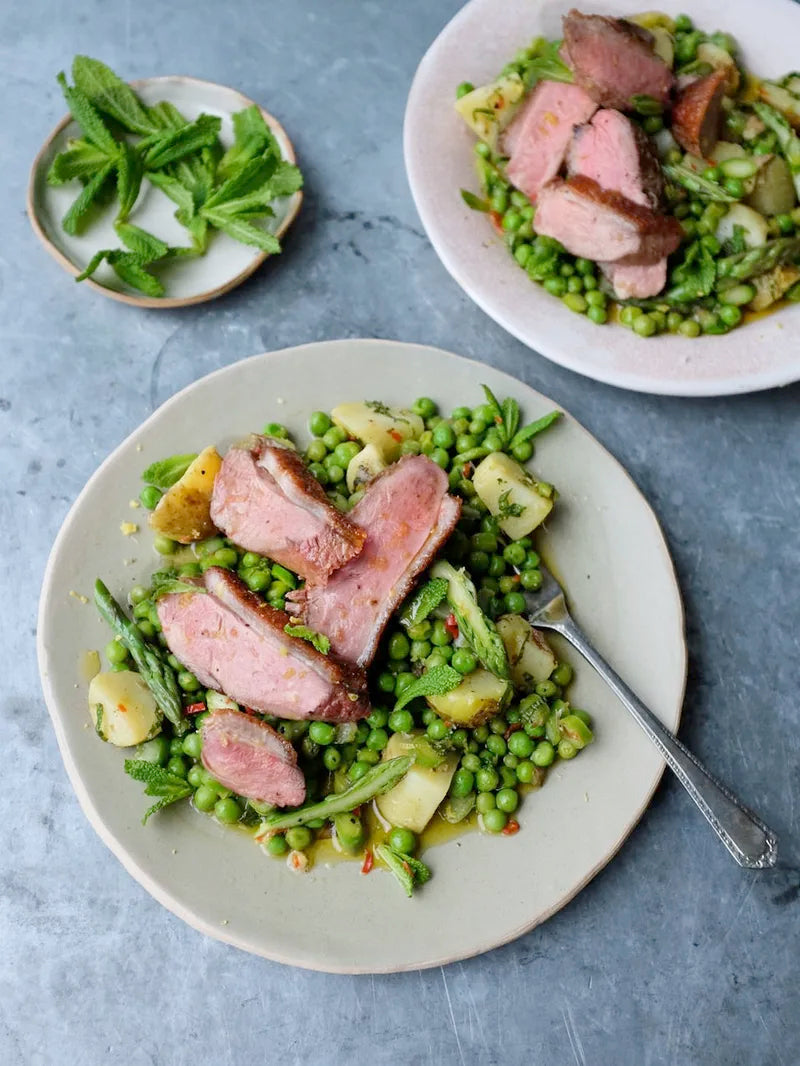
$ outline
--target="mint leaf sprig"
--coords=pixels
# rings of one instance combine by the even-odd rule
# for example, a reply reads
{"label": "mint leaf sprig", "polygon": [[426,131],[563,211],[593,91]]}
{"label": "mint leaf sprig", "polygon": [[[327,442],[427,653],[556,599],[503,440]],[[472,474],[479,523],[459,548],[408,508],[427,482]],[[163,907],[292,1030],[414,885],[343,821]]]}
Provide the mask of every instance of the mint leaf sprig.
{"label": "mint leaf sprig", "polygon": [[134,779],[145,783],[145,794],[152,797],[160,797],[144,814],[141,824],[145,824],[150,816],[164,807],[189,796],[193,790],[191,785],[184,779],[149,761],[127,759],[124,763],[124,771]]}
{"label": "mint leaf sprig", "polygon": [[[62,219],[63,229],[74,236],[90,227],[92,207],[115,193],[118,205],[115,227],[124,247],[100,249],[77,278],[78,282],[92,275],[103,261],[109,264],[123,282],[153,298],[165,295],[165,287],[152,268],[181,256],[205,254],[214,230],[272,255],[281,252],[280,240],[260,223],[274,216],[274,201],[295,194],[304,184],[299,168],[283,159],[278,141],[255,104],[232,115],[235,143],[225,152],[219,140],[221,118],[203,113],[191,123],[167,100],[148,107],[105,63],[79,54],[72,63],[73,85],[69,85],[63,72],[57,76],[71,114],[82,133],[54,158],[47,175],[48,184],[58,187],[78,180],[84,186]],[[189,231],[190,247],[173,247],[129,222],[145,179],[176,203],[175,219]]]}

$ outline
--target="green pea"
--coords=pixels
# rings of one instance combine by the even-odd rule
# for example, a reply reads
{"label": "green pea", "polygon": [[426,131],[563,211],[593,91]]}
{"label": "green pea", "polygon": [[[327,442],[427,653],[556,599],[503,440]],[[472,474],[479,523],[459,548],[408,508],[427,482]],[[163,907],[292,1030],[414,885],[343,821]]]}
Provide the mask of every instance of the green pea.
{"label": "green pea", "polygon": [[417,839],[414,833],[410,830],[406,828],[397,826],[391,829],[387,839],[389,846],[395,850],[408,855],[413,855],[417,847]]}
{"label": "green pea", "polygon": [[389,715],[388,711],[384,708],[375,707],[370,713],[365,720],[369,727],[373,729],[385,727],[388,721]]}
{"label": "green pea", "polygon": [[561,297],[565,295],[567,291],[567,280],[559,276],[554,276],[545,279],[543,283],[544,288],[551,294],[557,297]]}
{"label": "green pea", "polygon": [[170,555],[174,553],[177,547],[176,542],[170,538],[160,534],[156,534],[153,541],[154,550],[162,555]]}
{"label": "green pea", "polygon": [[551,765],[555,757],[555,748],[548,740],[542,740],[536,746],[532,755],[532,761],[536,767],[545,767]]}
{"label": "green pea", "polygon": [[518,592],[510,592],[505,597],[505,608],[509,613],[518,614],[525,610],[526,602],[524,595]]}
{"label": "green pea", "polygon": [[435,718],[427,727],[426,731],[431,740],[440,741],[445,739],[449,733],[449,729],[445,722],[439,718]]}
{"label": "green pea", "polygon": [[533,251],[533,246],[526,242],[518,244],[514,251],[514,257],[521,267],[525,267]]}
{"label": "green pea", "polygon": [[509,233],[518,230],[523,220],[519,212],[512,207],[507,210],[503,216],[502,223],[502,228]]}
{"label": "green pea", "polygon": [[183,670],[178,673],[177,680],[179,687],[186,692],[195,692],[201,687],[197,678],[191,672]]}
{"label": "green pea", "polygon": [[358,454],[361,449],[359,445],[353,441],[345,441],[334,449],[334,454],[339,465],[346,468],[352,459]]}
{"label": "green pea", "polygon": [[628,327],[632,327],[635,320],[643,314],[642,309],[633,305],[623,307],[619,317],[621,324]]}
{"label": "green pea", "polygon": [[667,316],[667,329],[670,333],[674,333],[678,332],[680,327],[684,320],[683,316],[678,311],[670,311]]}
{"label": "green pea", "polygon": [[399,698],[410,685],[416,681],[415,675],[410,672],[404,671],[396,674],[395,685],[395,695]]}
{"label": "green pea", "polygon": [[454,773],[450,788],[450,794],[455,797],[464,797],[470,794],[474,788],[474,774],[463,766]]}
{"label": "green pea", "polygon": [[475,775],[475,783],[479,792],[487,792],[494,791],[498,786],[500,779],[499,774],[493,769],[489,767],[481,767]]}
{"label": "green pea", "polygon": [[691,18],[685,14],[680,14],[674,19],[675,33],[685,33],[690,32],[693,28],[693,24]]}
{"label": "green pea", "polygon": [[264,846],[268,854],[275,857],[280,857],[285,855],[289,850],[289,846],[286,841],[285,837],[281,834],[277,834],[270,837]]}
{"label": "green pea", "polygon": [[722,176],[720,169],[716,166],[708,166],[703,172],[703,178],[708,181],[715,182],[719,182]]}
{"label": "green pea", "polygon": [[533,455],[534,447],[530,441],[524,441],[512,447],[511,452],[512,456],[520,462],[523,463],[527,462]]}
{"label": "green pea", "polygon": [[198,765],[193,765],[189,770],[187,774],[187,782],[195,789],[200,788],[203,784],[203,768]]}
{"label": "green pea", "polygon": [[271,575],[265,570],[257,569],[243,571],[242,576],[249,589],[255,592],[261,592],[271,584]]}
{"label": "green pea", "polygon": [[723,184],[723,188],[732,196],[740,200],[745,194],[745,185],[741,179],[733,177],[724,178]]}
{"label": "green pea", "polygon": [[456,436],[452,426],[448,423],[443,421],[438,424],[432,432],[432,437],[433,443],[437,449],[450,449],[455,444]]}
{"label": "green pea", "polygon": [[657,133],[664,128],[664,122],[662,117],[658,115],[646,116],[642,123],[642,127],[646,133],[652,135]]}
{"label": "green pea", "polygon": [[499,790],[496,795],[495,799],[497,808],[506,813],[512,813],[518,808],[519,798],[517,793],[512,787],[507,787]]}
{"label": "green pea", "polygon": [[656,323],[649,314],[643,314],[634,319],[632,328],[635,333],[642,337],[648,337],[656,334]]}
{"label": "green pea", "polygon": [[310,415],[308,426],[310,432],[314,437],[321,438],[332,428],[332,421],[327,413],[320,411],[315,411]]}
{"label": "green pea", "polygon": [[553,671],[551,675],[551,680],[557,685],[563,688],[567,686],[571,681],[573,677],[573,670],[569,663],[565,662],[559,662],[557,666]]}
{"label": "green pea", "polygon": [[382,671],[377,678],[377,686],[380,691],[387,694],[391,694],[394,693],[395,685],[395,677],[390,671]]}
{"label": "green pea", "polygon": [[391,731],[397,733],[409,733],[413,728],[414,723],[412,714],[407,710],[401,709],[390,713],[388,720],[388,726]]}
{"label": "green pea", "polygon": [[[390,659],[401,660],[408,658],[410,651],[410,642],[404,633],[396,632],[391,637],[388,644],[388,654]],[[395,690],[397,694],[397,688]]]}
{"label": "green pea", "polygon": [[591,305],[587,311],[587,317],[593,322],[600,325],[605,324],[608,319],[608,312],[602,307],[595,305]]}
{"label": "green pea", "polygon": [[474,775],[481,767],[481,763],[479,757],[474,752],[468,751],[461,757],[461,765],[465,771],[466,769]]}
{"label": "green pea", "polygon": [[508,741],[508,748],[511,753],[519,758],[526,759],[532,754],[535,745],[532,739],[522,730],[517,730],[510,735]]}
{"label": "green pea", "polygon": [[576,293],[567,292],[567,294],[562,298],[562,302],[573,312],[582,314],[587,311],[588,305],[584,296]]}
{"label": "green pea", "polygon": [[520,577],[520,583],[525,590],[529,591],[536,591],[541,587],[543,580],[540,570],[533,568],[522,570]]}
{"label": "green pea", "polygon": [[[588,294],[597,292],[598,282],[596,277],[592,274],[588,274],[583,277],[583,285],[586,295],[587,302],[591,304]],[[605,298],[603,293],[596,293],[599,295]]]}
{"label": "green pea", "polygon": [[688,337],[697,337],[701,331],[699,323],[693,319],[685,319],[680,326],[678,332],[682,335]]}
{"label": "green pea", "polygon": [[490,201],[490,205],[493,212],[502,215],[506,210],[508,206],[508,192],[506,186],[499,186],[493,193]]}
{"label": "green pea", "polygon": [[195,807],[202,812],[210,812],[214,807],[218,800],[218,791],[206,784],[203,784],[196,789],[193,799]]}
{"label": "green pea", "polygon": [[448,645],[453,640],[452,636],[441,619],[436,619],[432,626],[429,638],[431,643],[436,647],[440,647]]}
{"label": "green pea", "polygon": [[329,723],[318,721],[310,722],[308,734],[312,741],[318,745],[325,746],[333,743],[336,735],[336,728]]}
{"label": "green pea", "polygon": [[473,653],[465,648],[458,648],[454,653],[451,662],[451,666],[459,673],[466,675],[472,673],[477,667],[477,660]]}
{"label": "green pea", "polygon": [[124,644],[119,641],[114,639],[105,646],[105,654],[106,658],[110,664],[121,664],[126,662],[128,658],[128,651]]}
{"label": "green pea", "polygon": [[526,759],[519,762],[515,771],[517,779],[520,784],[529,784],[536,778],[536,768],[532,762]]}
{"label": "green pea", "polygon": [[218,550],[210,557],[214,565],[229,569],[235,567],[239,561],[238,552],[232,548],[226,547]]}
{"label": "green pea", "polygon": [[574,266],[569,263],[564,263],[560,268],[559,272],[562,277],[567,278],[574,275],[576,272]]}
{"label": "green pea", "polygon": [[582,293],[584,288],[583,284],[583,280],[580,276],[576,275],[567,279],[567,293]]}
{"label": "green pea", "polygon": [[488,751],[499,757],[503,756],[507,750],[506,742],[502,736],[493,732],[487,739],[485,746]]}
{"label": "green pea", "polygon": [[202,740],[201,735],[197,732],[189,732],[182,738],[182,747],[183,753],[195,760],[199,759],[202,751]]}
{"label": "green pea", "polygon": [[336,447],[347,439],[347,433],[339,426],[333,425],[322,435],[322,439],[329,451],[333,451]]}
{"label": "green pea", "polygon": [[720,318],[727,326],[734,327],[740,323],[742,319],[742,311],[736,306],[725,304],[720,307],[718,313]]}
{"label": "green pea", "polygon": [[388,743],[389,739],[388,732],[382,727],[377,729],[372,729],[365,742],[368,750],[378,752],[383,750]]}
{"label": "green pea", "polygon": [[323,754],[323,765],[330,771],[336,770],[340,765],[342,761],[342,756],[338,748],[332,746],[324,747]]}
{"label": "green pea", "polygon": [[313,839],[313,833],[307,826],[297,826],[289,829],[285,832],[285,836],[286,842],[290,849],[295,850],[303,850],[310,846]]}
{"label": "green pea", "polygon": [[567,760],[575,757],[578,751],[578,747],[570,740],[566,739],[562,739],[558,744],[558,754],[560,758]]}
{"label": "green pea", "polygon": [[161,490],[154,486],[149,485],[144,487],[140,493],[139,498],[141,503],[146,509],[151,511],[155,509],[163,494]]}
{"label": "green pea", "polygon": [[276,422],[269,422],[264,427],[264,435],[274,437],[280,439],[289,439],[289,432],[285,426]]}
{"label": "green pea", "polygon": [[188,767],[184,759],[179,755],[173,755],[168,761],[166,765],[167,772],[182,778],[186,778]]}
{"label": "green pea", "polygon": [[495,796],[493,792],[479,792],[476,798],[476,809],[479,814],[484,815],[496,808]]}
{"label": "green pea", "polygon": [[144,743],[137,748],[136,759],[149,762],[164,766],[171,754],[169,742],[165,736],[160,735]]}
{"label": "green pea", "polygon": [[484,826],[489,832],[496,833],[500,833],[506,827],[508,820],[506,813],[496,808],[493,808],[483,813],[483,822]]}

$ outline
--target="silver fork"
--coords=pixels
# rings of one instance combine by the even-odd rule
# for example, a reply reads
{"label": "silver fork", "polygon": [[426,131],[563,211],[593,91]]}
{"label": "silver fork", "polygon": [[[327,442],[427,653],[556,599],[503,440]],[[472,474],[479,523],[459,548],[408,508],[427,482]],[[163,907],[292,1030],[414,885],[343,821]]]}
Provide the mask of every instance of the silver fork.
{"label": "silver fork", "polygon": [[767,868],[775,865],[777,858],[777,839],[774,833],[751,811],[738,801],[732,793],[706,770],[693,754],[670,732],[625,683],[596,650],[569,614],[563,590],[549,571],[541,564],[543,583],[537,592],[525,592],[528,622],[537,627],[556,631],[569,641],[598,672],[659,750],[680,781],[735,860],[745,868]]}

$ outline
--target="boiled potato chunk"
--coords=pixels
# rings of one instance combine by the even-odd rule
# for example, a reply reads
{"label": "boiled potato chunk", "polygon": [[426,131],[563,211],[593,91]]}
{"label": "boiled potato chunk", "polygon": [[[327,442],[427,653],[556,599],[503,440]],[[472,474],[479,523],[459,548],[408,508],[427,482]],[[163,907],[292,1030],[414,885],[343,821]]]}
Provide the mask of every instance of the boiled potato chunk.
{"label": "boiled potato chunk", "polygon": [[504,707],[512,692],[512,686],[510,682],[497,677],[488,671],[481,668],[467,675],[458,687],[445,694],[426,697],[428,703],[441,718],[461,726],[474,727],[494,716]]}
{"label": "boiled potato chunk", "polygon": [[761,214],[752,208],[740,203],[731,205],[717,226],[716,237],[722,243],[734,237],[734,227],[738,226],[742,227],[745,245],[749,248],[761,246],[767,242],[769,234],[767,221]]}
{"label": "boiled potato chunk", "polygon": [[392,408],[380,403],[364,402],[355,402],[338,405],[331,413],[333,421],[351,436],[365,445],[373,444],[386,464],[396,461],[400,454],[400,448],[404,441],[421,435],[424,429],[423,420],[417,415],[410,411]]}
{"label": "boiled potato chunk", "polygon": [[149,525],[158,533],[184,544],[203,539],[213,534],[215,529],[210,517],[210,506],[215,478],[221,466],[222,460],[214,447],[210,446],[201,452],[178,481],[164,494],[150,517]]}
{"label": "boiled potato chunk", "polygon": [[355,455],[348,465],[346,475],[346,483],[349,491],[353,493],[361,486],[366,484],[386,468],[386,464],[378,448],[373,444],[367,444],[362,450]]}
{"label": "boiled potato chunk", "polygon": [[512,73],[484,86],[479,86],[456,101],[455,106],[458,113],[477,136],[496,148],[500,132],[508,125],[523,100],[525,93],[524,82],[519,74]]}
{"label": "boiled potato chunk", "polygon": [[505,645],[511,667],[511,676],[516,689],[531,690],[537,683],[548,679],[557,665],[557,659],[541,631],[534,628],[520,615],[514,614],[500,617],[495,625]]}
{"label": "boiled potato chunk", "polygon": [[[381,815],[394,826],[407,828],[417,833],[422,832],[446,795],[459,761],[459,754],[452,752],[444,756],[443,760],[437,767],[425,768],[415,762],[395,787],[376,798],[376,802]],[[414,742],[419,733],[392,735],[383,753],[384,760],[415,753]]]}
{"label": "boiled potato chunk", "polygon": [[91,680],[88,694],[90,713],[97,732],[105,740],[119,747],[127,747],[139,744],[157,734],[160,729],[161,716],[153,696],[142,677],[136,671],[127,671],[99,673]]}
{"label": "boiled potato chunk", "polygon": [[536,481],[519,463],[505,453],[495,452],[483,459],[474,472],[473,484],[478,495],[493,515],[498,518],[500,528],[509,537],[515,540],[527,535],[547,517],[553,506],[553,499],[542,494]]}

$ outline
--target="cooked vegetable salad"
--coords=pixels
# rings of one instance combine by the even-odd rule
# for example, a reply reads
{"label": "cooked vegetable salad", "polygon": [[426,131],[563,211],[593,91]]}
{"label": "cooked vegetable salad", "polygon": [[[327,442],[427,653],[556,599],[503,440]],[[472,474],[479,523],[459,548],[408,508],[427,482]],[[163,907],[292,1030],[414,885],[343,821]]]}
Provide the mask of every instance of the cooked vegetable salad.
{"label": "cooked vegetable salad", "polygon": [[478,139],[475,148],[481,195],[461,190],[468,207],[487,213],[521,269],[569,308],[598,324],[616,319],[643,338],[666,332],[689,336],[724,333],[746,321],[748,315],[800,299],[800,74],[791,72],[778,80],[760,80],[743,67],[736,40],[723,31],[710,33],[695,26],[691,18],[652,12],[623,20],[571,11],[564,19],[564,40],[538,39],[517,54],[493,83],[476,88],[467,81],[457,87],[456,109]]}
{"label": "cooked vegetable salad", "polygon": [[[155,800],[143,820],[166,805],[188,798],[196,810],[250,831],[269,855],[286,858],[293,869],[305,870],[321,840],[369,870],[376,861],[392,870],[408,895],[431,875],[418,856],[437,825],[477,826],[489,833],[512,835],[520,829],[520,806],[526,793],[541,786],[552,763],[574,758],[593,738],[589,716],[567,700],[573,670],[525,620],[525,591],[541,587],[540,561],[531,535],[555,505],[556,490],[526,469],[537,435],[558,420],[558,411],[523,426],[515,400],[498,401],[487,388],[485,403],[442,414],[430,398],[419,398],[407,412],[377,402],[348,404],[309,417],[310,440],[301,456],[283,425],[270,422],[258,440],[294,469],[307,468],[311,492],[367,530],[366,543],[354,560],[334,571],[317,595],[334,595],[338,579],[364,560],[382,533],[365,518],[371,494],[404,469],[441,479],[442,510],[453,517],[392,610],[367,669],[365,695],[359,690],[355,652],[343,676],[333,671],[331,685],[350,685],[349,700],[326,693],[328,712],[295,719],[256,710],[219,690],[246,683],[230,673],[210,687],[194,672],[169,649],[177,648],[175,618],[197,610],[222,610],[220,589],[242,589],[234,609],[253,608],[256,629],[263,618],[279,626],[268,634],[296,664],[298,677],[306,654],[317,666],[346,659],[346,636],[331,622],[326,633],[307,625],[297,611],[314,584],[271,558],[242,547],[213,529],[211,513],[223,522],[226,463],[241,463],[254,453],[231,450],[223,460],[214,448],[153,463],[145,472],[140,501],[148,510],[162,564],[148,587],[137,585],[127,593],[132,621],[99,580],[95,602],[115,635],[105,649],[110,669],[91,680],[89,707],[98,736],[121,747],[139,746],[124,766]],[[262,786],[248,778],[253,758],[263,758],[284,791],[265,801]],[[237,770],[241,792],[228,777],[231,752],[248,743],[248,757]],[[397,482],[392,506],[406,508]],[[225,729],[222,763],[216,738]]]}

